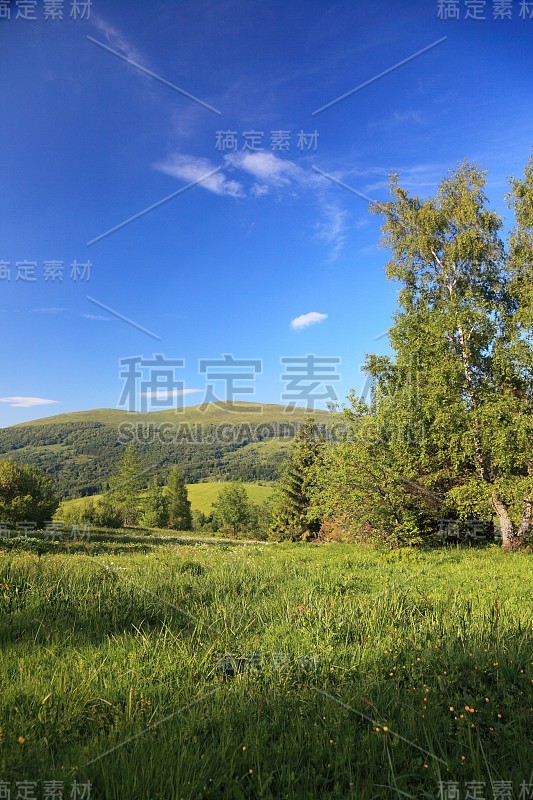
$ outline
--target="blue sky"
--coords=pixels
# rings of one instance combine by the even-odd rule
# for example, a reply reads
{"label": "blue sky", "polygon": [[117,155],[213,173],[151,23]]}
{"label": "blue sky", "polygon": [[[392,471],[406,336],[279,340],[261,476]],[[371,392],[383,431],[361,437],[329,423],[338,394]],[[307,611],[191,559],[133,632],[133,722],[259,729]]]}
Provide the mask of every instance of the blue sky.
{"label": "blue sky", "polygon": [[[459,2],[460,19],[439,19],[435,0],[355,2],[249,2],[120,2],[93,0],[89,18],[72,19],[70,0],[64,0],[64,19],[44,19],[44,0],[37,1],[34,19],[16,19],[17,3],[13,0],[10,19],[0,19],[0,177],[3,203],[0,218],[0,316],[2,351],[0,426],[73,410],[117,406],[124,384],[119,373],[119,359],[159,354],[186,362],[176,372],[177,389],[169,393],[166,406],[203,401],[208,375],[199,372],[199,359],[220,359],[225,354],[262,361],[262,372],[241,383],[255,392],[233,398],[279,403],[286,388],[279,359],[310,355],[339,358],[334,389],[340,398],[364,385],[360,369],[366,352],[387,352],[386,330],[395,307],[396,287],[385,280],[386,252],[377,248],[380,223],[357,192],[377,200],[387,198],[387,175],[394,170],[413,194],[430,195],[441,177],[466,157],[488,169],[489,200],[509,219],[504,200],[507,175],[522,173],[533,143],[532,88],[533,19],[520,17],[521,0],[512,3],[513,19],[493,19],[494,3],[487,1],[484,20],[465,19],[466,0]],[[216,147],[219,130],[236,133],[237,150]],[[70,277],[72,262],[93,264],[89,280]],[[191,187],[124,226],[126,220],[194,182]],[[284,131],[285,149],[272,150],[272,132]],[[317,114],[312,113],[369,80],[367,85]],[[224,398],[224,382],[213,383],[215,395]],[[132,60],[162,80],[124,61]],[[372,80],[401,61],[406,63]]]}

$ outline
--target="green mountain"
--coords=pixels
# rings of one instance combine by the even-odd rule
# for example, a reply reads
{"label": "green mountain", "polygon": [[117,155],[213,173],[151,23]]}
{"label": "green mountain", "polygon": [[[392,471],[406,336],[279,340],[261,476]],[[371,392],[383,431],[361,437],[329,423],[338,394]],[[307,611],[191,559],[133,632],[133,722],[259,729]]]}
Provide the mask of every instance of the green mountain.
{"label": "green mountain", "polygon": [[147,481],[155,473],[165,478],[172,464],[179,463],[188,484],[212,478],[225,480],[270,481],[276,478],[297,427],[310,413],[318,422],[328,426],[337,416],[328,412],[296,408],[289,412],[281,405],[249,403],[222,403],[187,407],[179,410],[144,413],[135,413],[112,409],[98,409],[57,415],[0,430],[0,459],[8,457],[37,466],[50,477],[59,496],[63,498],[90,495],[102,490],[128,444],[135,444]]}
{"label": "green mountain", "polygon": [[162,423],[191,424],[218,424],[259,422],[263,423],[289,421],[302,422],[310,413],[317,419],[328,419],[332,416],[330,412],[317,410],[313,411],[298,407],[288,412],[285,406],[277,404],[263,404],[252,402],[226,402],[191,406],[180,409],[143,413],[130,412],[118,409],[94,409],[86,411],[74,412],[51,416],[39,420],[17,424],[11,428],[87,422],[93,422],[116,426],[123,422],[133,422],[137,424],[153,424],[158,425]]}

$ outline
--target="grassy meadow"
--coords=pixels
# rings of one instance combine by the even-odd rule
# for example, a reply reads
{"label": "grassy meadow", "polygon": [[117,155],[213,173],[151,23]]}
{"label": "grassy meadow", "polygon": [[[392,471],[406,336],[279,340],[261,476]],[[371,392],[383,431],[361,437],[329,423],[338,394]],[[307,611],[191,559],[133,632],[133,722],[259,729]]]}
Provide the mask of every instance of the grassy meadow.
{"label": "grassy meadow", "polygon": [[[225,483],[221,482],[202,482],[204,483],[190,484],[187,486],[189,499],[193,510],[198,510],[206,514],[212,513],[212,504],[216,502],[220,492]],[[263,503],[271,496],[273,489],[273,485],[261,485],[249,482],[242,484],[246,489],[249,500],[258,503]]]}
{"label": "grassy meadow", "polygon": [[531,650],[530,555],[501,552],[498,548],[382,551],[350,545],[239,543],[187,536],[102,532],[85,541],[9,540],[0,551],[0,676],[0,779],[8,781],[91,781],[91,798],[173,800],[189,798],[438,798],[440,781],[485,781],[489,798],[491,782],[511,781],[518,800],[521,781],[531,781]]}
{"label": "grassy meadow", "polygon": [[[191,484],[187,484],[188,497],[191,502],[191,508],[206,514],[210,514],[213,510],[212,505],[217,501],[220,491],[225,484],[224,482],[210,481]],[[263,503],[271,496],[274,487],[273,484],[259,484],[251,482],[243,482],[242,484],[245,488],[249,499],[254,502],[259,503]],[[91,499],[95,502],[103,495],[96,494],[89,498],[77,498],[63,501],[62,508],[67,509],[72,509],[81,507]]]}

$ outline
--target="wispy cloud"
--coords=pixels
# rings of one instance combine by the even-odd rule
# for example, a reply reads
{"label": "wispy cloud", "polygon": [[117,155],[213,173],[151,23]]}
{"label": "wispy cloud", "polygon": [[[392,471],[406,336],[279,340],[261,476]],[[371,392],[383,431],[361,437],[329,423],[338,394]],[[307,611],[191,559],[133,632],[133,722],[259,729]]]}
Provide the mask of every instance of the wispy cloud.
{"label": "wispy cloud", "polygon": [[294,197],[306,192],[312,192],[321,216],[315,226],[316,238],[327,243],[330,249],[330,260],[336,259],[346,242],[348,214],[328,199],[331,188],[323,178],[311,169],[301,166],[288,158],[281,157],[269,152],[242,152],[226,154],[216,174],[209,174],[216,166],[207,159],[181,153],[173,154],[165,160],[153,164],[154,169],[182,180],[194,181],[209,175],[198,185],[212,193],[238,198],[261,198],[271,194],[289,194]]}
{"label": "wispy cloud", "polygon": [[226,156],[226,163],[237,169],[244,171],[257,180],[262,181],[263,186],[285,187],[293,183],[307,186],[312,179],[312,175],[289,159],[279,158],[272,153],[260,152],[241,152]]}
{"label": "wispy cloud", "polygon": [[40,308],[36,308],[32,309],[32,313],[62,313],[66,310],[65,309],[61,307],[38,307]]}
{"label": "wispy cloud", "polygon": [[369,199],[374,196],[378,200],[380,194],[388,195],[389,181],[391,173],[397,173],[400,177],[401,185],[410,189],[426,189],[435,190],[442,177],[449,169],[449,164],[434,162],[425,162],[416,164],[394,164],[386,166],[373,164],[362,167],[347,161],[343,165],[337,164],[327,167],[327,172],[313,168],[339,187],[339,191],[349,190],[363,198]]}
{"label": "wispy cloud", "polygon": [[150,69],[144,64],[139,63],[139,58],[135,55],[136,51],[124,37],[114,28],[100,19],[97,23],[97,27],[105,33],[106,39],[115,46],[96,40],[91,35],[86,37],[88,41],[119,58],[128,64],[145,77],[148,77],[163,84],[191,100],[192,101],[220,116],[222,112],[159,74]]}
{"label": "wispy cloud", "polygon": [[409,110],[405,111],[395,111],[391,114],[380,120],[372,121],[368,122],[368,128],[373,130],[380,129],[386,130],[392,127],[407,125],[412,126],[419,126],[427,124],[427,120],[421,112],[417,110]]}
{"label": "wispy cloud", "polygon": [[6,397],[0,398],[0,402],[4,403],[15,408],[29,408],[59,403],[60,401],[42,398],[19,396],[13,396],[11,397]]}
{"label": "wispy cloud", "polygon": [[141,61],[146,65],[146,57],[114,26],[99,16],[93,15],[92,21],[97,28],[104,34],[107,44],[117,50],[118,50],[129,59],[133,61]]}
{"label": "wispy cloud", "polygon": [[112,318],[102,315],[90,313],[85,313],[81,314],[81,316],[86,319],[88,319],[94,321],[106,321],[104,322],[112,321]]}
{"label": "wispy cloud", "polygon": [[254,183],[251,189],[251,193],[256,197],[261,197],[267,195],[269,192],[269,188],[267,185],[263,184]]}
{"label": "wispy cloud", "polygon": [[126,316],[117,310],[105,304],[93,297],[86,295],[86,299],[90,302],[106,311],[116,318],[124,322],[134,328],[157,340],[160,340],[159,335],[141,325],[134,320]]}
{"label": "wispy cloud", "polygon": [[175,154],[164,161],[156,162],[152,168],[173,177],[189,181],[197,181],[208,175],[199,185],[211,192],[218,195],[224,195],[239,198],[245,196],[244,187],[238,182],[228,178],[220,171],[210,175],[216,168],[208,159],[184,154]]}
{"label": "wispy cloud", "polygon": [[309,312],[293,319],[290,324],[292,329],[297,330],[322,322],[328,318],[328,315],[320,312]]}
{"label": "wispy cloud", "polygon": [[325,204],[323,208],[324,219],[316,223],[316,238],[325,242],[331,246],[330,260],[334,260],[338,257],[346,242],[347,234],[347,223],[348,213],[337,205],[333,204]]}
{"label": "wispy cloud", "polygon": [[[288,159],[278,157],[271,153],[259,152],[226,154],[222,165],[217,173],[202,181],[201,187],[216,194],[242,198],[246,196],[263,196],[273,188],[282,189],[292,186],[297,187],[313,188],[319,185],[317,176]],[[209,159],[182,153],[176,153],[163,160],[153,164],[154,169],[177,178],[189,181],[195,181],[217,168]],[[244,173],[243,177],[252,177],[255,183],[246,188],[242,181],[229,178],[228,174],[236,171]]]}
{"label": "wispy cloud", "polygon": [[259,198],[273,191],[288,191],[294,194],[305,191],[314,193],[316,202],[320,210],[321,217],[315,225],[315,235],[317,239],[327,243],[330,249],[328,261],[333,261],[338,257],[346,242],[348,213],[341,209],[339,205],[331,202],[328,198],[329,189],[321,177],[311,170],[305,168],[288,159],[278,157],[271,153],[239,153],[226,157],[226,163],[246,173],[255,179],[250,193]]}
{"label": "wispy cloud", "polygon": [[393,168],[377,167],[373,170],[375,175],[382,175],[383,177],[367,184],[365,188],[371,194],[388,189],[390,173],[394,171],[398,173],[400,177],[400,182],[403,187],[414,189],[436,189],[443,175],[445,175],[449,169],[449,165],[438,163],[422,163],[405,166],[398,165]]}

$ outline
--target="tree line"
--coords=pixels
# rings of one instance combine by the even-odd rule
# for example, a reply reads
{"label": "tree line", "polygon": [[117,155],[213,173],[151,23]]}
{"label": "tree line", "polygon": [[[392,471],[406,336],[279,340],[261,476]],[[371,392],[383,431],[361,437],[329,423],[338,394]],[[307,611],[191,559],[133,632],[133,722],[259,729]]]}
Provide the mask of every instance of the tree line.
{"label": "tree line", "polygon": [[[344,409],[345,433],[327,439],[311,418],[298,428],[290,455],[281,472],[272,503],[260,507],[249,502],[245,487],[235,482],[223,487],[212,514],[193,517],[183,474],[176,464],[171,467],[166,488],[153,476],[146,489],[137,452],[128,446],[102,497],[83,506],[87,521],[104,526],[137,525],[190,530],[194,524],[199,529],[254,532],[261,538],[301,540],[323,539],[374,540],[392,545],[440,540],[451,522],[455,532],[473,521],[485,531],[497,530],[505,549],[516,549],[532,537],[533,522],[533,155],[520,178],[511,180],[507,200],[515,221],[504,242],[502,217],[488,206],[485,172],[467,161],[442,180],[434,197],[423,200],[402,188],[396,175],[390,179],[391,201],[373,204],[372,211],[383,218],[381,244],[392,253],[385,272],[399,287],[398,304],[389,333],[392,355],[367,354],[365,368],[371,386],[368,398],[352,392]],[[0,523],[32,518],[41,521],[58,508],[49,482],[37,469],[10,461],[0,462]]]}
{"label": "tree line", "polygon": [[[30,424],[0,430],[0,458],[10,457],[18,463],[32,464],[49,476],[56,494],[62,499],[88,496],[102,492],[106,487],[110,475],[118,466],[127,446],[117,441],[117,428],[109,423],[85,421],[51,424]],[[240,482],[275,481],[285,457],[285,450],[282,443],[290,439],[291,433],[279,437],[280,447],[256,448],[248,446],[262,441],[261,424],[249,425],[242,431],[235,414],[234,436],[228,436],[229,441],[221,440],[210,425],[203,425],[203,441],[191,442],[178,440],[167,444],[159,440],[155,426],[155,435],[144,440],[140,437],[136,444],[136,451],[141,462],[149,461],[155,465],[162,478],[166,480],[173,465],[178,463],[187,483],[194,483],[208,479]],[[299,422],[289,423],[286,428],[297,428]],[[180,426],[177,422],[176,433],[180,433]]]}
{"label": "tree line", "polygon": [[222,485],[211,514],[192,510],[183,473],[178,465],[172,465],[166,484],[162,483],[159,474],[153,475],[145,489],[144,472],[134,446],[130,445],[126,450],[118,468],[111,476],[106,492],[95,501],[88,499],[78,508],[63,512],[63,516],[70,514],[78,521],[90,522],[104,527],[139,526],[146,528],[165,528],[183,531],[227,532],[235,536],[249,531],[257,538],[262,538],[264,513],[263,506],[251,501],[243,484],[236,481]]}
{"label": "tree line", "polygon": [[455,531],[468,521],[495,527],[505,549],[517,549],[532,535],[533,517],[533,156],[521,178],[511,180],[507,200],[515,220],[504,244],[501,217],[487,205],[485,173],[475,165],[465,162],[441,182],[435,197],[424,200],[410,195],[393,175],[390,183],[391,201],[372,205],[372,211],[383,218],[382,243],[391,253],[386,275],[399,286],[398,306],[389,333],[392,356],[367,354],[365,369],[371,383],[370,398],[361,398],[352,393],[344,413],[350,433],[342,441],[327,445],[316,434],[311,421],[302,428],[279,482],[270,533],[272,537],[297,539],[327,536],[405,543],[428,540],[443,532],[443,522],[457,523]]}
{"label": "tree line", "polygon": [[49,478],[33,465],[20,464],[11,459],[0,461],[0,527],[10,531],[30,521],[39,530],[54,518],[68,525],[89,525],[100,528],[142,527],[188,531],[221,532],[236,536],[244,533],[265,540],[268,523],[268,502],[259,504],[250,499],[244,485],[238,482],[224,483],[209,514],[192,510],[183,473],[178,465],[173,465],[164,484],[159,473],[146,482],[146,473],[135,447],[131,445],[127,447],[121,460],[111,475],[103,493],[96,497],[80,498],[77,502],[60,506]]}

